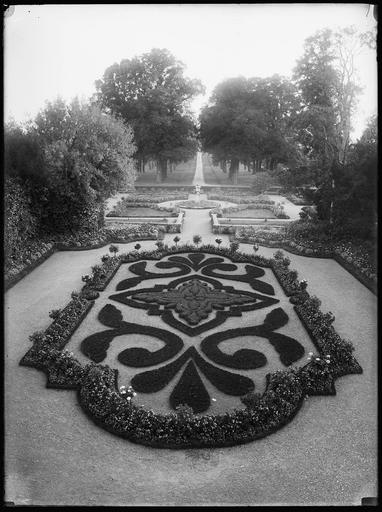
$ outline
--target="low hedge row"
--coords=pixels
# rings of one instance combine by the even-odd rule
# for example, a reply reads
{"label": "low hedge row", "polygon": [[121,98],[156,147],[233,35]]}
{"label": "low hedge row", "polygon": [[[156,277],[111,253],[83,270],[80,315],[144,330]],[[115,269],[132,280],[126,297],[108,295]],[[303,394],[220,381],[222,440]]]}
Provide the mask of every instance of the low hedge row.
{"label": "low hedge row", "polygon": [[[321,313],[319,300],[311,296],[303,289],[297,287],[297,275],[288,276],[285,267],[289,266],[288,259],[278,252],[271,261],[257,255],[248,255],[238,252],[236,246],[231,249],[219,248],[209,245],[198,247],[186,245],[153,251],[143,251],[116,257],[112,266],[108,257],[102,264],[104,274],[112,272],[118,263],[144,259],[158,260],[169,254],[193,251],[226,256],[236,263],[243,262],[266,267],[272,267],[281,284],[294,300],[296,311],[307,327],[319,354],[301,368],[290,368],[267,375],[267,386],[262,396],[251,393],[241,398],[247,408],[215,416],[211,415],[199,416],[183,407],[174,414],[157,414],[133,403],[119,393],[117,385],[118,372],[108,367],[91,363],[83,367],[69,352],[57,353],[69,339],[73,331],[80,323],[86,311],[94,303],[80,295],[72,300],[45,333],[36,333],[30,337],[33,345],[21,362],[44,370],[50,377],[49,383],[53,386],[77,388],[79,400],[85,412],[104,429],[135,442],[155,447],[172,448],[229,446],[253,441],[274,432],[290,421],[300,408],[306,395],[335,393],[334,379],[341,375],[352,373],[361,373],[362,369],[352,355],[354,349],[350,342],[341,339],[332,327],[333,315]],[[100,285],[94,274],[83,288],[96,290]]]}

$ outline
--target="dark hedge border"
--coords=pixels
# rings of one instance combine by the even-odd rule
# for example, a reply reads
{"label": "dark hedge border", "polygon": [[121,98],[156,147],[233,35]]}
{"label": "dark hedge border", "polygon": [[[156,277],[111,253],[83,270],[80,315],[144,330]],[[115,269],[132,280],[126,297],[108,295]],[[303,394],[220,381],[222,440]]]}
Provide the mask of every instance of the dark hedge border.
{"label": "dark hedge border", "polygon": [[[223,416],[206,416],[201,419],[193,416],[183,424],[183,435],[175,433],[175,439],[164,438],[156,429],[161,422],[165,429],[174,419],[173,415],[166,416],[158,415],[126,402],[116,390],[118,371],[92,363],[83,369],[84,376],[79,383],[74,382],[78,390],[79,401],[85,412],[91,416],[92,420],[110,432],[148,446],[168,448],[174,448],[231,446],[259,439],[274,432],[291,421],[301,406],[306,392],[305,376],[308,368],[312,369],[313,376],[322,388],[322,391],[318,390],[318,394],[328,394],[327,386],[322,387],[322,379],[319,371],[310,363],[296,370],[279,371],[268,375],[266,391],[260,398],[258,407],[234,411],[231,415],[227,413]],[[247,262],[270,268],[270,260],[257,256],[250,256],[223,248],[219,250],[210,245],[194,248],[187,245],[165,250],[147,251],[134,255],[135,260],[144,259],[158,260],[170,254],[193,251],[226,256],[236,263]],[[93,364],[101,373],[107,371],[113,375],[113,383],[108,385],[102,379],[98,379],[102,388],[99,395],[92,382],[89,390],[88,369]],[[140,414],[140,424],[134,426],[135,430],[121,431],[121,426],[112,424],[119,419],[112,415],[119,411],[122,414]],[[229,433],[220,429],[220,422],[225,420],[241,424],[239,429]],[[200,431],[191,429],[200,420],[210,429],[203,440],[196,438],[191,435],[200,436]],[[336,375],[348,373],[349,365],[336,368]],[[294,386],[285,386],[285,380],[293,377]],[[352,355],[352,361],[360,374],[362,369]],[[314,346],[320,347],[320,343],[313,337]],[[334,339],[342,340],[333,329]],[[69,341],[70,336],[63,340],[63,345]],[[93,393],[88,402],[88,392]],[[300,310],[304,307],[304,303],[298,306]],[[278,388],[276,379],[281,379]],[[276,392],[273,385],[276,381]],[[257,424],[253,416],[256,414]],[[334,375],[329,374],[333,381]],[[99,420],[95,415],[102,416]],[[79,322],[75,320],[76,327]],[[128,259],[131,261],[131,253]]]}
{"label": "dark hedge border", "polygon": [[193,360],[189,360],[178,382],[174,388],[170,396],[170,403],[173,409],[182,404],[188,404],[192,408],[194,413],[198,413],[206,411],[210,406],[211,403],[209,394],[201,380]]}
{"label": "dark hedge border", "polygon": [[[223,311],[216,308],[212,308],[217,312],[214,319],[198,325],[191,325],[189,321],[185,322],[177,320],[174,316],[170,308],[164,307],[162,310],[160,304],[146,301],[139,302],[135,298],[137,291],[123,291],[120,293],[109,296],[110,299],[135,308],[146,309],[149,315],[157,315],[161,316],[162,321],[172,326],[190,336],[194,336],[219,325],[225,321],[229,316],[241,316],[241,311],[250,311],[265,307],[279,302],[279,300],[274,298],[261,295],[257,293],[241,291],[241,295],[246,295],[252,299],[252,304],[237,304],[233,303],[228,311]],[[167,285],[155,285],[154,288],[141,288],[138,293],[150,292],[154,289],[160,291],[169,288],[174,289],[179,283],[185,283],[193,278],[186,276],[173,281]],[[224,286],[220,282],[208,277],[200,277],[200,280],[211,284],[218,289],[224,290],[231,293],[235,293],[231,286]],[[256,289],[257,283],[249,282],[251,274],[248,270],[246,276],[235,276],[238,277],[243,277],[243,281],[252,285],[252,288]],[[140,268],[139,271],[143,278],[141,279],[147,279],[145,268]],[[124,287],[129,284],[125,280],[117,285],[117,289],[122,284]],[[163,277],[149,272],[147,274],[151,277]],[[184,263],[179,263],[179,267],[185,267]],[[174,277],[180,273],[176,272],[170,277]],[[135,265],[130,265],[130,271],[135,272],[131,268]],[[133,283],[138,284],[134,277]],[[270,287],[273,294],[274,292],[273,287]],[[211,264],[203,269],[207,269]],[[235,279],[234,275],[231,279]]]}
{"label": "dark hedge border", "polygon": [[[133,388],[137,391],[143,393],[149,393],[156,392],[162,389],[170,383],[185,364],[187,365],[191,359],[194,363],[214,386],[220,391],[225,394],[233,396],[241,396],[253,390],[255,386],[253,382],[250,378],[218,368],[205,360],[194,347],[190,347],[174,361],[162,367],[135,375],[131,381]],[[173,408],[183,403],[187,403],[196,412],[200,412],[207,409],[200,409],[197,398],[194,399],[190,402],[178,402],[171,394],[170,398],[170,402]],[[177,396],[183,393],[185,398],[187,394],[187,389],[181,390],[177,384]]]}
{"label": "dark hedge border", "polygon": [[373,294],[378,295],[378,283],[363,275],[364,274],[355,267],[345,260],[338,254],[334,251],[322,253],[324,252],[315,251],[311,254],[305,252],[307,249],[299,250],[285,243],[276,241],[273,243],[263,242],[254,242],[246,241],[242,238],[236,238],[234,234],[230,237],[230,241],[238,241],[239,243],[248,244],[258,243],[258,245],[271,248],[284,250],[295,255],[313,258],[326,259],[333,259],[347,271],[356,279],[369,289]]}
{"label": "dark hedge border", "polygon": [[231,329],[215,333],[206,337],[201,344],[201,350],[206,355],[214,362],[230,368],[239,369],[253,369],[265,366],[267,360],[263,354],[253,349],[242,349],[230,355],[224,353],[217,347],[221,342],[241,336],[257,336],[262,337],[268,340],[280,357],[281,362],[287,367],[301,358],[305,351],[303,346],[296,340],[283,334],[274,332],[288,323],[289,317],[280,307],[271,311],[266,317],[262,325],[248,327]]}
{"label": "dark hedge border", "polygon": [[139,368],[142,367],[155,365],[164,362],[173,357],[183,348],[183,341],[174,333],[155,327],[126,322],[122,318],[122,313],[113,305],[108,304],[98,313],[98,319],[102,324],[111,329],[93,334],[84,339],[81,343],[81,352],[97,363],[105,359],[107,350],[115,337],[125,334],[145,334],[159,339],[165,343],[165,346],[158,350],[153,352],[143,348],[129,348],[123,351],[118,355],[118,359],[122,364]]}

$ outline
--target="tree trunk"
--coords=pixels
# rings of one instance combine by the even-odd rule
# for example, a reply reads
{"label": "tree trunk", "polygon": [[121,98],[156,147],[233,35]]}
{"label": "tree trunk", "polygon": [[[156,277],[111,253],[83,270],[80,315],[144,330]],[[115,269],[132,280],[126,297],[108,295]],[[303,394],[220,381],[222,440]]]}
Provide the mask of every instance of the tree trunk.
{"label": "tree trunk", "polygon": [[236,185],[238,181],[238,180],[239,160],[235,158],[233,159],[231,159],[229,171],[229,178],[232,182],[232,183]]}
{"label": "tree trunk", "polygon": [[[163,182],[164,181],[167,179],[167,161],[166,159],[162,159],[158,161],[159,172],[157,175],[157,181]],[[159,175],[159,180],[158,178]]]}
{"label": "tree trunk", "polygon": [[334,194],[335,184],[333,176],[331,180],[332,195],[330,203],[329,216],[329,222],[332,226],[333,225],[334,219],[333,211],[334,209]]}
{"label": "tree trunk", "polygon": [[221,171],[222,169],[223,173],[227,173],[227,164],[225,160],[222,160],[220,163]]}

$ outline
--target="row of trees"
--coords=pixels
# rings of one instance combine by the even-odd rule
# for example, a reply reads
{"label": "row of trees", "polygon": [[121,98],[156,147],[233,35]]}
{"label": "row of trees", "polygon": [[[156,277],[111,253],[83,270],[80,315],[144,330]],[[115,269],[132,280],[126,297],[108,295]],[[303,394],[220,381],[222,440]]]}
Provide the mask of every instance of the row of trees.
{"label": "row of trees", "polygon": [[132,127],[137,150],[135,156],[137,163],[137,171],[142,172],[147,161],[156,161],[158,170],[158,180],[162,181],[166,179],[168,166],[189,159],[194,156],[198,146],[196,122],[190,110],[190,102],[197,95],[203,93],[204,88],[199,80],[191,79],[184,76],[184,64],[179,61],[166,49],[152,49],[151,51],[133,59],[126,59],[107,68],[102,78],[96,82],[97,92],[94,99],[102,110],[122,119]]}
{"label": "row of trees", "polygon": [[240,162],[252,169],[253,173],[260,170],[263,161],[269,169],[274,169],[277,163],[290,161],[298,156],[298,153],[292,131],[293,115],[299,107],[296,87],[288,80],[277,75],[268,78],[253,78],[247,79],[243,77],[228,79],[216,87],[207,106],[202,111],[200,117],[200,134],[203,150],[213,155],[214,163],[219,163],[223,172],[227,172],[228,167],[229,177],[233,183],[237,183],[237,175]]}
{"label": "row of trees", "polygon": [[359,34],[354,26],[335,32],[325,29],[306,39],[303,56],[298,60],[291,80],[275,75],[269,78],[249,78],[240,77],[227,80],[217,86],[200,116],[200,133],[202,148],[211,154],[215,164],[219,164],[223,172],[227,172],[232,182],[237,183],[239,161],[254,173],[265,167],[273,177],[279,177],[282,183],[296,185],[311,184],[319,187],[320,191],[317,197],[322,215],[331,222],[341,217],[341,209],[345,205],[344,195],[349,198],[359,186],[360,167],[369,169],[366,174],[372,175],[372,163],[376,157],[376,147],[363,139],[356,145],[350,145],[351,122],[360,88],[357,84],[354,62],[356,57],[365,46],[373,47],[376,37],[370,32]]}
{"label": "row of trees", "polygon": [[[372,177],[376,156],[376,144],[367,138],[350,148],[351,118],[359,91],[354,76],[354,56],[365,45],[374,44],[370,33],[358,35],[354,27],[338,32],[323,30],[306,40],[303,56],[297,63],[292,80],[276,75],[269,78],[232,78],[218,85],[200,116],[199,131],[190,109],[190,101],[204,90],[200,81],[184,77],[184,66],[167,50],[154,49],[138,57],[110,66],[96,83],[96,93],[90,103],[80,104],[77,100],[68,105],[59,100],[46,106],[34,120],[23,128],[7,125],[5,134],[6,174],[9,183],[8,208],[16,203],[9,198],[21,198],[20,186],[28,197],[20,208],[33,209],[29,219],[38,219],[37,224],[45,230],[57,231],[80,228],[86,222],[95,222],[95,212],[112,192],[133,183],[136,171],[142,172],[147,162],[157,162],[159,180],[166,180],[168,167],[194,156],[200,140],[203,150],[209,153],[234,183],[237,179],[239,163],[243,163],[254,174],[264,166],[283,182],[296,184],[311,183],[320,187],[320,209],[331,221],[339,211],[345,189],[348,198],[355,195],[354,183],[363,183],[369,194],[360,166]],[[31,222],[30,230],[35,230],[35,223]]]}

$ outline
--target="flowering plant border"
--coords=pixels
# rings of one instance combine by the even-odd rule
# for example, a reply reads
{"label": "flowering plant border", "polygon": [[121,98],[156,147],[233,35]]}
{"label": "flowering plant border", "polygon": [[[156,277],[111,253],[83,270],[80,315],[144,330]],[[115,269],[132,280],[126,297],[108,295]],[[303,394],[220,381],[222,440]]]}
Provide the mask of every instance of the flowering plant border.
{"label": "flowering plant border", "polygon": [[[332,327],[333,315],[321,313],[319,300],[309,295],[305,288],[297,285],[297,277],[292,270],[292,278],[287,271],[289,263],[280,250],[272,259],[240,253],[236,247],[229,249],[206,245],[199,247],[189,245],[147,251],[139,251],[111,257],[104,257],[99,269],[89,278],[80,293],[72,295],[72,299],[45,332],[34,333],[30,338],[33,344],[19,364],[34,367],[47,373],[47,387],[77,389],[79,402],[87,415],[97,424],[112,433],[144,445],[163,448],[218,447],[230,446],[250,442],[270,434],[290,422],[302,405],[307,395],[318,395],[335,394],[334,380],[340,376],[355,373],[362,373],[362,369],[352,354],[354,349],[350,343],[342,339]],[[241,398],[247,408],[218,415],[198,416],[189,411],[179,411],[168,414],[157,414],[133,403],[130,396],[129,401],[118,388],[118,370],[92,362],[83,367],[64,347],[93,304],[99,290],[104,289],[121,264],[145,259],[158,260],[168,255],[191,251],[226,256],[236,263],[245,262],[272,269],[284,290],[290,297],[318,352],[317,357],[301,367],[278,371],[267,375],[267,386],[262,396]]]}
{"label": "flowering plant border", "polygon": [[338,263],[354,277],[376,295],[378,290],[376,276],[374,279],[369,277],[358,267],[352,262],[344,258],[340,249],[335,246],[330,246],[312,242],[313,247],[306,247],[302,242],[289,239],[284,236],[279,240],[275,239],[273,232],[268,239],[263,236],[251,235],[237,235],[237,233],[231,233],[230,240],[248,244],[256,243],[269,248],[282,249],[296,255],[315,258],[328,258],[333,259]]}
{"label": "flowering plant border", "polygon": [[[10,290],[14,285],[45,261],[53,254],[58,251],[82,251],[100,248],[112,243],[131,243],[137,241],[146,241],[157,240],[158,233],[150,235],[147,230],[141,236],[137,236],[136,232],[142,225],[133,225],[132,236],[129,236],[129,228],[122,229],[126,232],[126,237],[116,235],[112,229],[105,229],[101,240],[99,236],[97,243],[93,244],[81,244],[81,242],[65,242],[59,241],[46,243],[42,242],[42,248],[35,259],[31,254],[31,261],[20,269],[17,273],[9,272],[5,274],[4,281],[4,291]],[[121,231],[120,227],[117,231]],[[150,226],[151,230],[154,227]]]}

